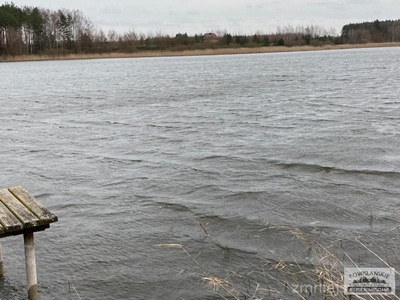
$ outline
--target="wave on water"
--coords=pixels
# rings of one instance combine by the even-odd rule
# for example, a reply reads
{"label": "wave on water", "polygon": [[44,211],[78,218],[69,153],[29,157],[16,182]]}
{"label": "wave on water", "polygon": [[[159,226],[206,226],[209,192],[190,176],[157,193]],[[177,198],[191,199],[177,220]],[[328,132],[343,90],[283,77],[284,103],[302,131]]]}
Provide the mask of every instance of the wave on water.
{"label": "wave on water", "polygon": [[[277,159],[260,159],[269,164],[274,165],[282,168],[283,169],[292,169],[306,172],[315,173],[325,172],[326,173],[347,174],[351,174],[355,175],[359,174],[364,175],[380,176],[396,178],[400,177],[400,171],[392,170],[366,169],[346,168],[338,166],[332,166],[319,164],[315,163],[299,162],[288,162]],[[259,160],[256,158],[251,158],[238,156],[226,155],[210,155],[197,158],[195,160],[201,161],[214,160],[218,161],[225,160],[229,160],[240,161],[250,163],[256,162]]]}
{"label": "wave on water", "polygon": [[167,208],[175,211],[182,212],[191,212],[192,210],[189,206],[184,204],[176,203],[168,202],[170,203],[165,202],[161,202],[157,201],[156,203],[164,208]]}
{"label": "wave on water", "polygon": [[[121,157],[119,158],[113,157],[109,157],[103,156],[105,157],[101,157],[100,156],[100,161],[104,162],[119,163],[140,163],[147,162],[141,159],[129,158],[125,158]],[[99,157],[92,156],[91,158],[99,158]]]}
{"label": "wave on water", "polygon": [[159,128],[174,129],[182,129],[182,127],[180,126],[165,125],[151,124],[146,125],[149,127]]}
{"label": "wave on water", "polygon": [[106,121],[107,124],[114,125],[130,126],[132,124],[122,122],[112,121]]}
{"label": "wave on water", "polygon": [[238,245],[238,243],[234,241],[230,241],[214,240],[214,244],[220,248],[224,250],[234,251],[242,253],[251,254],[257,254],[260,252],[255,247],[245,246],[242,247]]}
{"label": "wave on water", "polygon": [[285,169],[298,169],[304,171],[316,173],[323,172],[327,173],[332,172],[343,174],[357,174],[372,175],[390,177],[396,177],[394,178],[400,177],[400,172],[394,171],[379,170],[367,169],[349,169],[331,166],[327,166],[316,164],[305,163],[295,162],[275,162],[274,164],[281,167]]}
{"label": "wave on water", "polygon": [[267,191],[261,190],[259,191],[242,191],[234,192],[230,194],[225,196],[225,198],[229,198],[230,201],[234,200],[243,201],[249,200],[264,199],[268,196],[269,196]]}
{"label": "wave on water", "polygon": [[231,160],[245,162],[254,162],[254,159],[250,158],[251,157],[246,157],[231,155],[210,155],[208,156],[198,157],[194,159],[199,161],[216,160]]}

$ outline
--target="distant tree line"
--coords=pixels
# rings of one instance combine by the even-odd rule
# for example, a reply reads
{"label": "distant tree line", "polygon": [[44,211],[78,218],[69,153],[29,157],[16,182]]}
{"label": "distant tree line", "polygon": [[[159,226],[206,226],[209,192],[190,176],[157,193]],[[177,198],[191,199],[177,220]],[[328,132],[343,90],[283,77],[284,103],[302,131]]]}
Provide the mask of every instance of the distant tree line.
{"label": "distant tree line", "polygon": [[0,6],[0,55],[13,55],[51,53],[59,53],[80,52],[85,49],[88,49],[93,42],[93,23],[78,10],[69,11],[64,9],[55,11],[25,6],[20,8],[12,4],[6,4]]}
{"label": "distant tree line", "polygon": [[382,21],[376,20],[373,22],[369,22],[350,24],[343,26],[342,31],[341,37],[344,43],[369,43],[396,42],[400,42],[400,19],[398,20],[390,20]]}
{"label": "distant tree line", "polygon": [[53,55],[81,53],[135,52],[139,51],[166,50],[176,51],[215,48],[227,48],[273,46],[301,46],[305,45],[320,46],[329,44],[383,42],[389,42],[400,41],[400,20],[394,21],[378,21],[345,25],[340,36],[332,29],[328,30],[320,26],[279,27],[275,33],[267,33],[258,32],[252,35],[234,34],[223,31],[217,31],[205,34],[200,33],[190,37],[187,33],[179,33],[174,36],[165,35],[160,32],[146,34],[138,33],[132,30],[121,34],[112,29],[106,33],[102,29],[97,30],[91,21],[80,10],[69,10],[65,9],[53,10],[27,6],[19,7],[12,3],[6,3],[0,6],[0,55],[23,55],[40,54]]}

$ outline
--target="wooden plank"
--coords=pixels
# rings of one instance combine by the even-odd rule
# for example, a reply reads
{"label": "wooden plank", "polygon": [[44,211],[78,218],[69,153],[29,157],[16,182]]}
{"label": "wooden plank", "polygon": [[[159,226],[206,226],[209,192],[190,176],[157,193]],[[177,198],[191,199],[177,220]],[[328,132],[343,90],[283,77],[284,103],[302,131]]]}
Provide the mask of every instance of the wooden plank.
{"label": "wooden plank", "polygon": [[23,234],[27,232],[36,232],[43,231],[51,227],[50,226],[48,223],[47,225],[43,225],[34,227],[30,227],[23,229],[15,231],[3,233],[4,234],[0,234],[0,239],[3,238],[10,236],[14,236]]}
{"label": "wooden plank", "polygon": [[16,218],[2,202],[0,202],[0,220],[2,232],[0,233],[10,232],[18,230],[20,230],[23,228],[23,224]]}
{"label": "wooden plank", "polygon": [[0,192],[0,201],[16,216],[19,221],[23,224],[24,228],[41,225],[40,222],[39,218],[38,218],[26,207],[6,189],[1,189]]}
{"label": "wooden plank", "polygon": [[8,190],[22,203],[37,217],[41,220],[41,224],[46,224],[58,221],[58,220],[57,216],[52,213],[38,201],[24,189],[23,188],[19,186],[14,186],[16,187],[10,187]]}

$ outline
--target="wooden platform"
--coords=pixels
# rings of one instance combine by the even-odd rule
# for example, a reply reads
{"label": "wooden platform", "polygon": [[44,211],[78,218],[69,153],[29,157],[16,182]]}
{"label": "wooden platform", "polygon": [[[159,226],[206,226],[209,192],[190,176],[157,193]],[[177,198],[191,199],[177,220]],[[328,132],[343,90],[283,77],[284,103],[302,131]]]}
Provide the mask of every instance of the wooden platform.
{"label": "wooden platform", "polygon": [[[36,271],[35,253],[34,232],[44,230],[50,227],[50,223],[58,221],[57,216],[53,214],[24,189],[19,186],[4,189],[0,189],[0,238],[6,237],[12,235],[23,235],[24,239],[25,257],[26,268],[28,288],[28,300],[38,300],[37,276]],[[1,245],[0,246],[0,277],[4,277],[4,272]]]}
{"label": "wooden platform", "polygon": [[21,187],[17,186],[15,187],[11,187],[7,189],[0,189],[0,239],[7,236],[23,234],[27,232],[32,232],[44,230],[49,227],[49,224],[58,221],[58,217],[48,210],[38,201],[24,189]]}

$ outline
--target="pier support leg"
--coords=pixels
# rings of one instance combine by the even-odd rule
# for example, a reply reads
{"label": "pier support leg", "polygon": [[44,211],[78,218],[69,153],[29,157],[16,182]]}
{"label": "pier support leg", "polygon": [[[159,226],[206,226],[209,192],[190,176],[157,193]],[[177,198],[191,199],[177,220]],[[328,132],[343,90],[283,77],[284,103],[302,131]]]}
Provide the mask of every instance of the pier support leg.
{"label": "pier support leg", "polygon": [[27,276],[28,292],[28,300],[38,300],[37,278],[36,271],[35,252],[34,237],[33,232],[24,233],[24,243],[25,251],[26,269]]}
{"label": "pier support leg", "polygon": [[2,247],[0,242],[0,277],[1,279],[4,275],[3,260],[2,251]]}

